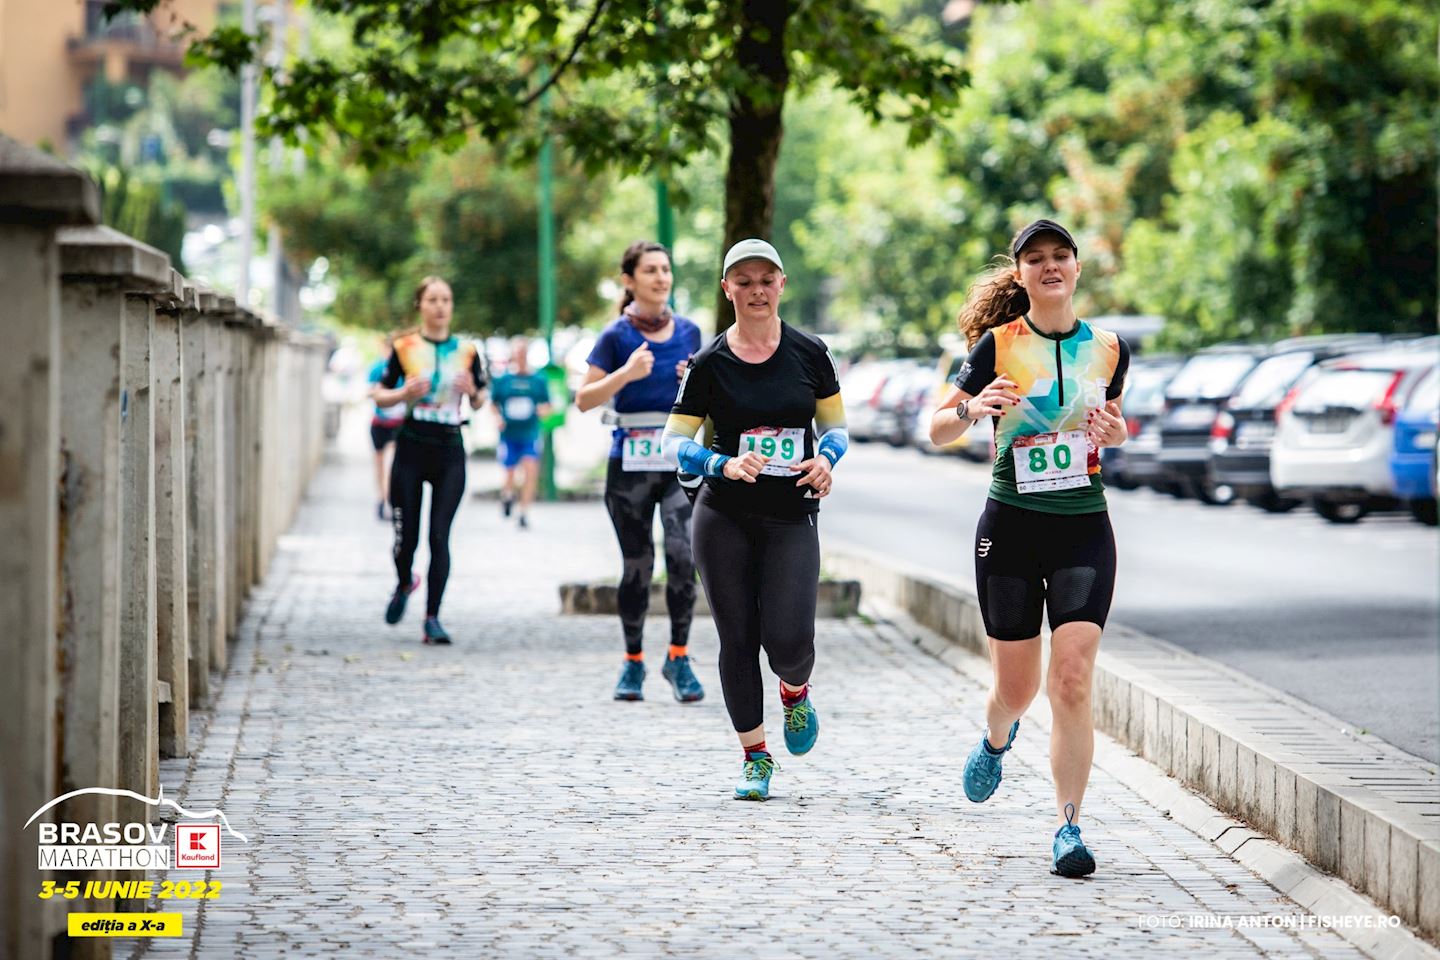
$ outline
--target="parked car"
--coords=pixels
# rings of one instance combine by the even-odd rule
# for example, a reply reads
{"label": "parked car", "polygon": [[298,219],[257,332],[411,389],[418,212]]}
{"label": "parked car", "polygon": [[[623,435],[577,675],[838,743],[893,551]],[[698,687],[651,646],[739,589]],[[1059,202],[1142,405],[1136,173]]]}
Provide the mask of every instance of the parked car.
{"label": "parked car", "polygon": [[1123,410],[1130,438],[1121,447],[1107,447],[1102,450],[1102,472],[1106,485],[1124,489],[1133,489],[1153,481],[1158,477],[1160,441],[1157,421],[1164,407],[1164,389],[1182,365],[1181,359],[1168,357],[1144,358],[1135,357],[1127,374],[1123,397]]}
{"label": "parked car", "polygon": [[1396,496],[1405,502],[1412,515],[1421,522],[1433,526],[1437,524],[1437,435],[1440,431],[1440,368],[1431,368],[1418,382],[1395,422],[1394,445],[1390,460],[1391,477]]}
{"label": "parked car", "polygon": [[912,427],[917,411],[929,402],[934,372],[934,361],[913,363],[892,373],[881,390],[877,401],[874,432],[876,437],[896,447],[902,447],[911,443]]}
{"label": "parked car", "polygon": [[1436,364],[1434,349],[1412,347],[1380,350],[1331,360],[1312,368],[1295,388],[1293,399],[1281,405],[1271,457],[1271,482],[1278,495],[1309,500],[1318,514],[1334,523],[1356,522],[1372,510],[1398,506],[1390,468],[1397,415],[1418,380]]}
{"label": "parked car", "polygon": [[851,439],[862,442],[877,439],[877,433],[880,395],[892,375],[912,365],[914,361],[882,360],[865,360],[855,363],[841,378],[841,392],[846,414],[847,426]]}
{"label": "parked car", "polygon": [[1158,457],[1161,471],[1152,485],[1179,495],[1195,495],[1206,503],[1225,504],[1233,500],[1233,489],[1212,483],[1209,474],[1209,440],[1222,406],[1265,353],[1268,348],[1248,345],[1224,345],[1205,349],[1189,358],[1165,387],[1165,404],[1159,424],[1161,442]]}
{"label": "parked car", "polygon": [[1270,481],[1270,450],[1275,434],[1277,409],[1305,372],[1315,364],[1332,358],[1385,345],[1380,335],[1357,334],[1295,338],[1274,344],[1271,355],[1264,358],[1247,374],[1234,395],[1224,405],[1211,427],[1209,446],[1209,472],[1212,488],[1230,487],[1240,499],[1269,512],[1286,512],[1300,505],[1300,500],[1277,495]]}
{"label": "parked car", "polygon": [[913,424],[912,441],[917,448],[926,454],[947,453],[957,454],[978,462],[988,461],[992,458],[993,424],[988,418],[973,425],[957,440],[938,448],[929,441],[929,428],[934,411],[949,393],[955,379],[968,356],[962,344],[955,344],[943,351],[930,375],[930,393],[923,405],[916,413]]}

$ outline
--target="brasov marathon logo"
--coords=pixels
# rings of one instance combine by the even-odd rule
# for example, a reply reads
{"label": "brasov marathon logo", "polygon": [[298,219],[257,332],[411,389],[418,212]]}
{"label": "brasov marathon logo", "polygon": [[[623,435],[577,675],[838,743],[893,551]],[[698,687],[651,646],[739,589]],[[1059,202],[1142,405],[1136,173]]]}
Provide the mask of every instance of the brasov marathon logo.
{"label": "brasov marathon logo", "polygon": [[197,869],[218,870],[221,865],[222,829],[243,843],[248,843],[246,836],[233,829],[221,810],[190,811],[164,796],[163,785],[158,797],[152,798],[127,790],[97,787],[83,788],[56,797],[37,810],[24,825],[27,829],[49,810],[72,797],[93,794],[132,798],[151,806],[171,808],[190,821],[174,824],[174,846],[165,837],[170,824],[142,822],[43,822],[39,823],[38,866],[41,871],[91,871]]}

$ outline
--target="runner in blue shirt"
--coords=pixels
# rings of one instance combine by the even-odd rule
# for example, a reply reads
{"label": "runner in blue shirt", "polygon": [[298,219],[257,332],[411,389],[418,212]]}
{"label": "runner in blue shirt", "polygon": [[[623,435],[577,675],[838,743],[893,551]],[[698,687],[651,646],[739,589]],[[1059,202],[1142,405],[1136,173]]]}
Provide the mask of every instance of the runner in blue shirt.
{"label": "runner in blue shirt", "polygon": [[540,417],[550,413],[549,385],[544,377],[530,370],[528,362],[529,340],[523,337],[512,339],[509,370],[494,380],[491,394],[501,426],[501,461],[505,476],[501,496],[503,513],[507,517],[511,516],[515,497],[517,472],[522,474],[519,484],[519,528],[528,528],[528,508],[534,502],[538,483],[538,448],[541,432]]}
{"label": "runner in blue shirt", "polygon": [[[388,499],[390,460],[396,435],[405,418],[407,406],[402,402],[386,406],[375,403],[370,428],[370,434],[375,455],[375,476],[379,499],[377,506],[377,517],[382,521],[390,519],[387,507]],[[373,400],[387,369],[393,349],[393,334],[387,334],[381,338],[381,356],[371,368],[368,375],[369,395]]]}
{"label": "runner in blue shirt", "polygon": [[654,566],[653,517],[658,506],[663,528],[667,575],[666,596],[672,639],[662,673],[680,702],[700,701],[705,693],[690,664],[688,641],[696,590],[690,540],[691,504],[660,447],[661,433],[687,362],[700,346],[700,331],[690,320],[673,314],[667,303],[673,282],[669,252],[659,243],[641,241],[631,245],[622,256],[621,275],[626,289],[619,317],[604,330],[588,357],[589,369],[576,398],[580,411],[611,403],[607,421],[615,424],[605,487],[605,500],[623,557],[618,603],[626,656],[614,695],[617,700],[643,700],[644,668],[642,638]]}

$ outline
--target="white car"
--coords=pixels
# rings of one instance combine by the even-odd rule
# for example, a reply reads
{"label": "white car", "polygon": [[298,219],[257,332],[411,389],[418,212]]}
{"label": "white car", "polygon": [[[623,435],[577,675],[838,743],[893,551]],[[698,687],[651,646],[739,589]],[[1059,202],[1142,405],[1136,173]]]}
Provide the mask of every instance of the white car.
{"label": "white car", "polygon": [[1395,418],[1418,380],[1437,362],[1433,345],[1418,343],[1412,347],[1384,350],[1331,360],[1310,369],[1277,410],[1277,429],[1270,461],[1271,482],[1279,496],[1309,500],[1317,513],[1334,523],[1357,522],[1372,509],[1391,506],[1395,496],[1390,466]]}

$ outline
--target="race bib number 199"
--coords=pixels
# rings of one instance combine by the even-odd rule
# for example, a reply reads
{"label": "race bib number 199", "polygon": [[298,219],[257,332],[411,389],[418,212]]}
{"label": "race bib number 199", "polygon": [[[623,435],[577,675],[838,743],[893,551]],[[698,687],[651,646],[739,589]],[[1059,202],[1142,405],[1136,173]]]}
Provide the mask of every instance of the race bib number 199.
{"label": "race bib number 199", "polygon": [[751,451],[771,458],[761,471],[763,475],[782,476],[794,476],[800,471],[794,466],[804,460],[805,428],[788,428],[758,427],[741,434],[736,455],[742,456]]}
{"label": "race bib number 199", "polygon": [[1091,485],[1087,468],[1087,442],[1085,430],[1075,430],[1018,437],[1012,445],[1018,492],[1022,494],[1077,488]]}

